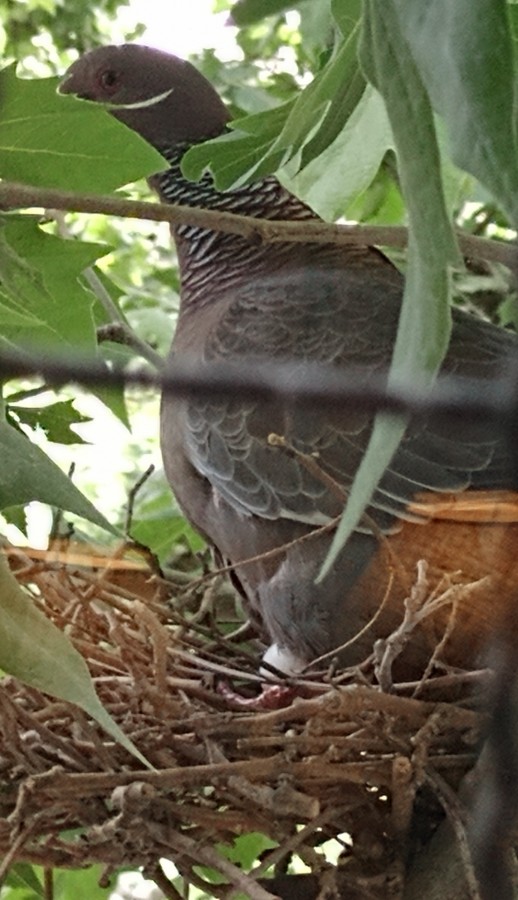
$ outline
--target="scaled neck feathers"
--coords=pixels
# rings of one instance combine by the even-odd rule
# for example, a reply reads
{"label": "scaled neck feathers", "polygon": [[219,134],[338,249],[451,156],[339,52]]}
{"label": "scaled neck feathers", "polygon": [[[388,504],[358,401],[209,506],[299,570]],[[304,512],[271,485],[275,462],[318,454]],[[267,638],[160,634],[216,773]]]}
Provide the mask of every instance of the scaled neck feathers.
{"label": "scaled neck feathers", "polygon": [[[268,246],[250,241],[237,235],[213,231],[192,225],[171,226],[177,247],[182,274],[182,301],[184,305],[205,303],[209,295],[205,287],[212,282],[210,297],[214,298],[219,287],[223,288],[226,282],[225,272],[234,279],[241,276],[248,277],[252,266],[257,274],[262,265],[271,267],[274,256],[279,261],[292,251],[293,244],[277,244]],[[211,174],[205,173],[198,183],[190,181],[181,173],[181,160],[190,145],[185,144],[159,150],[170,164],[170,168],[150,178],[150,184],[164,202],[206,208],[273,220],[306,220],[318,218],[312,210],[284,188],[276,178],[272,176],[242,187],[223,192],[216,189]]]}
{"label": "scaled neck feathers", "polygon": [[163,201],[215,210],[219,209],[259,218],[276,219],[312,219],[319,218],[309,207],[284,188],[276,178],[271,176],[235,189],[221,191],[216,188],[210,173],[205,173],[198,182],[189,181],[183,174],[181,168],[181,160],[192,145],[181,144],[171,148],[158,148],[170,165],[169,169],[152,177],[149,182]]}

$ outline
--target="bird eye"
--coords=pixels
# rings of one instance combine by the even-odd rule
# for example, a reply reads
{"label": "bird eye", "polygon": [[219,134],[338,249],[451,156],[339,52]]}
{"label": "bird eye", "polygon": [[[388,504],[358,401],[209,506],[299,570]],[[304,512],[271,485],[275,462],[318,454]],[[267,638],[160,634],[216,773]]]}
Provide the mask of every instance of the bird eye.
{"label": "bird eye", "polygon": [[108,69],[101,72],[100,77],[100,82],[103,88],[108,92],[113,92],[118,85],[119,77],[119,73],[112,69]]}

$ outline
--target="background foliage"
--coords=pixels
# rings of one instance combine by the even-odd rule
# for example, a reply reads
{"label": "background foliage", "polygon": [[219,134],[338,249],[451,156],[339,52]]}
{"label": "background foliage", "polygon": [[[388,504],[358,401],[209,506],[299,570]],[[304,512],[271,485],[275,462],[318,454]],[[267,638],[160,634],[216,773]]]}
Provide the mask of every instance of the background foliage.
{"label": "background foliage", "polygon": [[[516,32],[518,4],[498,0],[316,0],[289,3],[282,0],[215,0],[214,11],[229,10],[236,25],[241,58],[228,64],[209,49],[194,61],[227,99],[237,122],[231,135],[191,150],[185,163],[186,175],[196,179],[207,166],[222,190],[273,172],[326,219],[349,218],[365,223],[409,224],[411,237],[407,261],[394,257],[408,272],[404,310],[392,377],[432,380],[449,338],[449,302],[460,302],[509,327],[516,323],[516,305],[509,272],[499,265],[479,262],[464,270],[451,224],[475,234],[503,239],[513,235],[517,220],[518,174],[516,146]],[[101,216],[38,214],[5,210],[0,217],[0,346],[37,354],[64,350],[94,354],[108,366],[131,367],[140,357],[134,348],[99,338],[100,330],[116,317],[163,356],[168,348],[178,301],[178,274],[165,226],[125,223]],[[162,166],[157,154],[101,110],[56,95],[56,73],[63,71],[77,53],[110,40],[120,3],[116,0],[68,3],[64,0],[0,0],[0,43],[6,60],[19,59],[18,78],[10,67],[0,75],[0,176],[31,185],[148,198],[144,178]],[[108,543],[127,526],[123,500],[156,453],[156,397],[149,392],[127,394],[110,387],[97,389],[95,399],[70,387],[52,388],[37,379],[25,382],[11,378],[3,383],[1,433],[0,503],[5,523],[26,535],[30,502],[55,503],[68,514],[54,513],[48,531],[69,531]],[[132,513],[130,535],[145,542],[161,559],[195,567],[201,542],[181,517],[158,471],[138,494]],[[85,422],[93,417],[87,439],[95,441],[109,418],[129,429],[117,498],[109,497],[101,455],[98,477],[90,472],[77,487],[65,474],[83,441]],[[380,431],[376,442],[386,450],[365,466],[359,502],[398,439],[398,430]],[[14,874],[6,898],[37,896],[41,889]],[[139,37],[138,25],[126,38]],[[354,525],[353,507],[346,527]]]}

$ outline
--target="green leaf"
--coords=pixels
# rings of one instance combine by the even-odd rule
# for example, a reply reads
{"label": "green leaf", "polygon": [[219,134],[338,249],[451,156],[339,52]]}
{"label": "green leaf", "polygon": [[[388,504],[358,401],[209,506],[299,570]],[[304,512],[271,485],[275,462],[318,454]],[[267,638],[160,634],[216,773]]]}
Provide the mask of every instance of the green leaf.
{"label": "green leaf", "polygon": [[61,470],[43,451],[5,421],[0,420],[0,456],[2,460],[0,471],[0,509],[25,504],[35,500],[66,510],[84,518],[112,533],[117,532],[108,521],[75,486]]}
{"label": "green leaf", "polygon": [[27,517],[26,508],[22,505],[18,506],[4,507],[1,513],[6,522],[18,528],[21,533],[27,537]]}
{"label": "green leaf", "polygon": [[[91,388],[92,392],[130,432],[131,428],[124,390],[121,386],[96,386]],[[104,353],[100,354],[104,357]]]}
{"label": "green leaf", "polygon": [[35,897],[44,898],[44,889],[36,874],[33,866],[27,863],[17,863],[10,867],[7,882],[10,886],[22,889],[26,892],[25,896],[34,898]]}
{"label": "green leaf", "polygon": [[471,173],[488,188],[518,227],[518,151],[516,137],[515,106],[516,79],[514,69],[514,55],[506,0],[394,0],[402,32],[406,38],[434,107],[446,122],[453,161],[461,168]]}
{"label": "green leaf", "polygon": [[80,435],[72,429],[72,425],[92,421],[91,417],[83,415],[75,409],[73,400],[59,401],[42,407],[32,407],[14,404],[10,405],[7,398],[7,410],[15,415],[17,420],[33,429],[41,429],[49,441],[64,444],[82,444],[86,443]]}
{"label": "green leaf", "polygon": [[[75,354],[79,348],[97,356],[96,318],[107,319],[92,291],[83,282],[83,271],[97,259],[112,250],[107,245],[63,239],[47,233],[40,228],[35,218],[25,215],[0,217],[0,270],[3,274],[0,289],[0,347],[3,340],[10,349],[19,349],[37,353],[54,346],[62,352],[64,348]],[[122,389],[98,386],[92,391],[127,427],[128,420]]]}
{"label": "green leaf", "polygon": [[110,191],[122,185],[164,169],[164,161],[160,154],[140,137],[110,115],[100,104],[81,101],[74,97],[57,94],[59,79],[18,79],[11,66],[0,72],[0,92],[2,99],[0,110],[0,177],[37,186],[96,192]]}
{"label": "green leaf", "polygon": [[[365,0],[361,58],[366,75],[384,98],[395,141],[401,185],[408,211],[409,225],[408,269],[400,319],[388,385],[411,383],[424,390],[432,384],[446,352],[451,329],[449,267],[461,259],[446,209],[441,178],[440,161],[431,106],[417,69],[401,32],[393,0]],[[356,526],[383,474],[393,457],[404,433],[406,422],[403,417],[391,417],[384,414],[377,416],[370,443],[357,472],[345,510],[320,576],[325,577],[337,555]]]}
{"label": "green leaf", "polygon": [[[277,842],[273,841],[267,836],[259,832],[251,832],[234,839],[232,845],[218,843],[216,848],[221,857],[231,861],[245,871],[250,871],[253,865],[260,857],[264,851],[272,849],[278,846]],[[218,870],[204,866],[194,867],[208,881],[213,884],[222,884],[226,882],[226,878]],[[232,895],[241,898],[245,899],[245,894]]]}
{"label": "green leaf", "polygon": [[405,209],[399,188],[387,170],[387,167],[382,165],[374,179],[367,189],[358,195],[347,208],[346,215],[348,219],[372,224],[399,225],[405,220]]}
{"label": "green leaf", "polygon": [[331,9],[331,0],[312,0],[312,2],[302,2],[298,9],[300,17],[299,29],[301,41],[301,48],[306,55],[314,58],[316,64],[322,59],[321,54],[328,49],[330,37],[333,33],[334,25],[334,20]]}
{"label": "green leaf", "polygon": [[143,764],[149,768],[147,761],[121,730],[98,699],[85,661],[62,632],[35,606],[31,598],[18,584],[8,567],[5,557],[0,556],[0,668],[27,684],[60,699],[76,704],[93,718],[109,734]]}
{"label": "green leaf", "polygon": [[39,316],[38,303],[49,304],[53,301],[47,291],[40,273],[36,270],[11,247],[6,237],[5,227],[0,227],[0,270],[2,274],[0,289],[0,334],[4,342],[13,343],[18,347],[25,342],[36,341],[39,337],[48,343],[53,341],[58,343],[59,335]]}
{"label": "green leaf", "polygon": [[387,150],[393,146],[393,139],[384,104],[380,94],[369,86],[339,135],[326,149],[292,177],[290,175],[290,164],[280,171],[279,178],[285,186],[311,206],[323,219],[335,221],[358,194],[367,189],[377,172]]}
{"label": "green leaf", "polygon": [[352,31],[361,20],[363,5],[363,0],[332,0],[331,5],[331,10],[333,18],[340,30],[344,38],[348,38]]}
{"label": "green leaf", "polygon": [[[412,378],[421,373],[435,373],[446,349],[450,327],[449,290],[444,288],[449,266],[461,264],[461,258],[446,207],[441,175],[441,165],[433,116],[429,99],[399,26],[399,21],[393,5],[398,0],[365,0],[365,18],[361,49],[362,64],[371,82],[383,95],[395,141],[400,181],[408,212],[410,237],[416,251],[417,276],[422,275],[426,277],[415,298],[404,298],[402,316],[407,333],[403,334],[400,329],[402,377]],[[413,340],[413,347],[408,355],[408,339]],[[423,315],[430,319],[426,324],[421,320]]]}
{"label": "green leaf", "polygon": [[266,850],[273,849],[279,845],[265,834],[258,832],[251,832],[235,838],[232,845],[220,844],[217,845],[218,852],[234,863],[247,871],[251,870],[253,865],[261,856]]}
{"label": "green leaf", "polygon": [[192,180],[199,180],[207,167],[213,173],[216,186],[219,190],[227,190],[245,183],[250,178],[275,171],[287,154],[281,149],[274,153],[272,147],[284,125],[295,101],[292,100],[275,108],[238,119],[231,124],[234,131],[207,142],[193,146],[182,158],[182,170],[185,176]]}
{"label": "green leaf", "polygon": [[[347,39],[340,44],[335,55],[323,70],[305,90],[298,100],[287,122],[284,130],[287,138],[291,139],[295,148],[303,147],[301,167],[305,165],[332,143],[341,131],[359,102],[365,88],[365,79],[358,65],[357,48],[359,28],[355,27]],[[307,128],[303,127],[306,119],[316,118],[315,113],[327,103],[325,114],[314,135],[307,142]]]}
{"label": "green leaf", "polygon": [[135,521],[131,529],[131,537],[150,549],[157,556],[161,562],[165,562],[171,555],[171,548],[183,538],[194,553],[204,547],[205,543],[198,533],[194,531],[188,522],[174,505],[169,487],[165,487],[154,496],[138,505]]}
{"label": "green leaf", "polygon": [[231,13],[232,21],[239,27],[250,25],[270,15],[276,15],[292,9],[299,4],[291,0],[239,0],[232,6]]}
{"label": "green leaf", "polygon": [[359,102],[365,87],[365,80],[358,66],[357,55],[358,28],[354,28],[347,40],[339,42],[335,53],[329,62],[297,99],[270,110],[239,119],[230,124],[236,131],[192,148],[183,158],[182,169],[187,178],[197,180],[208,166],[212,172],[218,189],[227,190],[268,175],[290,162],[292,172],[304,167],[325,150],[339,135]]}
{"label": "green leaf", "polygon": [[[91,292],[80,283],[79,278],[84,269],[111,249],[105,246],[77,241],[66,241],[42,231],[35,218],[24,216],[7,216],[0,220],[0,268],[2,272],[2,295],[11,315],[0,308],[0,327],[2,334],[22,348],[24,343],[43,339],[61,347],[64,341],[72,348],[77,346],[94,351],[96,347],[96,338],[92,312],[94,298]],[[10,318],[16,314],[26,318],[25,326],[21,321],[17,329],[12,326]]]}
{"label": "green leaf", "polygon": [[62,869],[53,869],[53,887],[52,900],[109,900],[110,897],[117,896],[99,883],[105,878],[106,867],[98,864],[72,870]]}

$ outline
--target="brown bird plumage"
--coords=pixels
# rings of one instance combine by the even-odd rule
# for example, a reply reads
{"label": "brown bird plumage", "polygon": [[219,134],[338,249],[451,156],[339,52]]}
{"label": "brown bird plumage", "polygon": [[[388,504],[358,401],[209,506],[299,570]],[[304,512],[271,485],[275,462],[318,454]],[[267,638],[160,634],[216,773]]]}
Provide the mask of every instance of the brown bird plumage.
{"label": "brown bird plumage", "polygon": [[[491,490],[509,487],[509,452],[493,428],[460,424],[458,428],[414,420],[370,504],[365,526],[352,536],[334,568],[322,583],[314,582],[329,548],[330,534],[316,529],[338,515],[368,441],[373,419],[362,410],[338,414],[271,404],[266,410],[252,402],[229,398],[228,402],[186,401],[168,395],[162,399],[161,443],[167,477],[188,519],[217,549],[223,562],[235,564],[234,579],[250,608],[263,623],[276,651],[269,657],[291,671],[351,640],[342,658],[349,663],[363,658],[377,636],[386,634],[402,620],[402,602],[414,583],[417,560],[428,559],[432,577],[461,570],[467,580],[493,574],[493,586],[479,589],[462,608],[461,622],[442,653],[451,663],[469,664],[483,645],[496,608],[507,599],[516,526],[499,524]],[[256,245],[238,237],[183,225],[172,228],[181,266],[181,309],[172,351],[203,363],[213,360],[297,360],[360,368],[366,379],[387,369],[396,332],[402,291],[402,277],[387,259],[374,249],[303,244]],[[272,178],[224,194],[215,190],[208,175],[198,184],[189,183],[180,172],[180,160],[188,146],[224,131],[229,113],[209,83],[189,64],[159,51],[134,45],[96,49],[71,65],[61,90],[109,105],[110,112],[153,144],[166,156],[171,168],[150,180],[162,200],[233,211],[270,219],[315,217],[313,213]],[[518,345],[515,336],[458,312],[444,372],[494,379],[501,371],[502,359]],[[444,611],[417,630],[406,653],[406,673],[423,664],[434,647],[447,615]],[[327,478],[307,469],[301,454],[317,454],[318,467],[340,487],[333,491]],[[269,433],[283,435],[295,454],[268,445]],[[279,553],[244,565],[239,562],[286,545]]]}

